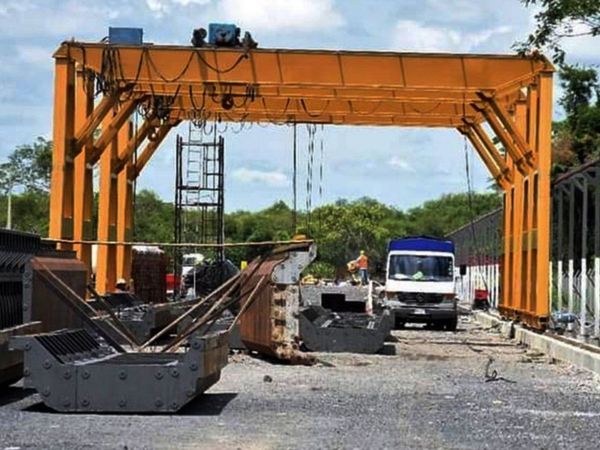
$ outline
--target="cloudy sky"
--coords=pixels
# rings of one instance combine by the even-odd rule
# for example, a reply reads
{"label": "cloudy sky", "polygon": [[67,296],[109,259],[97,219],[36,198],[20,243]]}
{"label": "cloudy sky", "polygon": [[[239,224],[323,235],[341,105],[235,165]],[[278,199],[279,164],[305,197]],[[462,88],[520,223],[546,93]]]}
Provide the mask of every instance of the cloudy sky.
{"label": "cloudy sky", "polygon": [[[145,40],[150,42],[188,44],[193,29],[215,21],[233,22],[250,31],[262,47],[509,53],[515,40],[524,38],[532,27],[532,12],[523,8],[518,0],[308,0],[0,0],[0,134],[0,162],[19,144],[30,142],[38,135],[51,137],[53,59],[51,54],[61,41],[73,38],[84,41],[97,41],[106,35],[108,26],[143,27]],[[366,195],[402,208],[411,207],[443,193],[465,191],[463,140],[456,131],[397,128],[358,128],[329,126],[322,133],[324,152],[323,202]],[[279,199],[291,201],[292,132],[289,127],[270,126],[265,128],[255,126],[238,134],[226,130],[226,204],[228,210],[262,208]],[[173,131],[140,178],[139,186],[153,188],[165,199],[173,199],[174,135]],[[600,64],[599,40],[579,38],[566,44],[570,62]],[[307,136],[305,127],[299,127],[299,145],[302,171],[299,175],[300,205],[305,203]],[[477,158],[473,157],[474,186],[478,191],[487,189],[487,174]],[[318,133],[313,205],[320,201],[317,191],[321,132]],[[181,127],[179,131],[184,134],[188,127]]]}

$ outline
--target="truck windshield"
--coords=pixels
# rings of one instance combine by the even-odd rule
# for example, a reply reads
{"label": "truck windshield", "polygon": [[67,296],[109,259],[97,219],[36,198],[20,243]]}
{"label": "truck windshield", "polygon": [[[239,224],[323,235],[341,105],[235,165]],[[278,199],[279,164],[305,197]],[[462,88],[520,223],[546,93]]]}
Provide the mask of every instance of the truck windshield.
{"label": "truck windshield", "polygon": [[452,258],[443,256],[400,255],[391,255],[389,265],[388,278],[396,280],[425,281],[453,281],[453,271]]}
{"label": "truck windshield", "polygon": [[199,258],[187,256],[189,257],[183,257],[183,263],[181,263],[185,266],[193,266],[197,264]]}

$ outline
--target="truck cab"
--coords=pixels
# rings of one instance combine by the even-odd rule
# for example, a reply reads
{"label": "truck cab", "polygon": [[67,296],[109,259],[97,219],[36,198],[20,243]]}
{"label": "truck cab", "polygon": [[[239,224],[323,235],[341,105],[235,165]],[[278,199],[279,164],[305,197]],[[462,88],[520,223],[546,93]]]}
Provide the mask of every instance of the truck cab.
{"label": "truck cab", "polygon": [[394,312],[396,328],[401,328],[407,323],[423,323],[435,329],[456,330],[458,318],[454,276],[454,242],[431,237],[420,236],[395,239],[389,241],[386,271],[385,296],[384,304]]}

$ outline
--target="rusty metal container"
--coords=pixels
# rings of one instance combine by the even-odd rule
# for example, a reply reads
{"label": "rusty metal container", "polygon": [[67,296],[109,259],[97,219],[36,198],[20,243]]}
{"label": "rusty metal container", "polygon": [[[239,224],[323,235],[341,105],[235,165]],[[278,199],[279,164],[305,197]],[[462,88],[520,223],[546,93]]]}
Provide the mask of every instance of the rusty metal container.
{"label": "rusty metal container", "polygon": [[[265,259],[260,261],[253,261],[246,270],[253,275],[244,283],[243,289],[247,296],[259,282],[262,277],[267,277],[267,284],[256,294],[257,296],[240,317],[240,337],[246,348],[286,361],[297,363],[310,362],[311,358],[306,355],[299,350],[299,324],[297,315],[299,311],[299,290],[298,286],[301,272],[316,258],[316,245],[301,244],[278,249]],[[242,298],[241,305],[245,304],[246,299]]]}

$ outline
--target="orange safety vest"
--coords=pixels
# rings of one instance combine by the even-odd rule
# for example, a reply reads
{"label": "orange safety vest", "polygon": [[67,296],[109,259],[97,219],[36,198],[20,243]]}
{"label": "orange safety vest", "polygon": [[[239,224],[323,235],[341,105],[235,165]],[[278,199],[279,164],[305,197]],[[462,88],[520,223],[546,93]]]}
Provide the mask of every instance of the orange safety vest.
{"label": "orange safety vest", "polygon": [[365,255],[360,255],[358,259],[357,260],[359,269],[368,269],[368,257]]}

